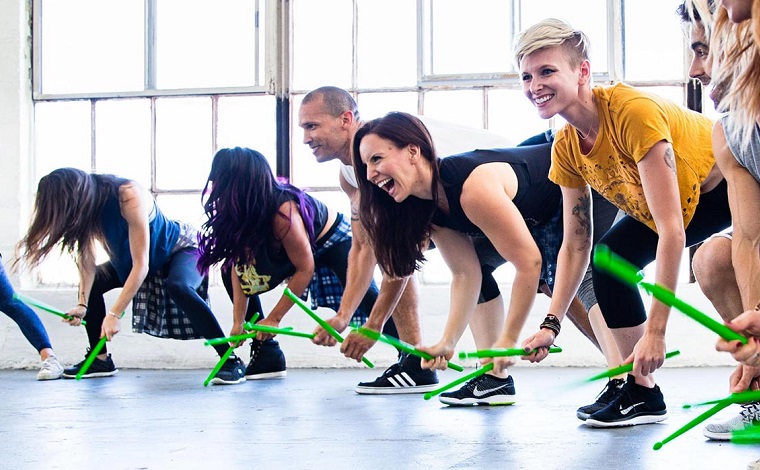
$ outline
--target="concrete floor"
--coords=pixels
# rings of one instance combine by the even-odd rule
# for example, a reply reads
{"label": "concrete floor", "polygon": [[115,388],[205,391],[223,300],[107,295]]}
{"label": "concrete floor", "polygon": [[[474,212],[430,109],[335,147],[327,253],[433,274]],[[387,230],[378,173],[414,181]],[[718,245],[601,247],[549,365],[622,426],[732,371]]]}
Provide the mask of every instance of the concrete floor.
{"label": "concrete floor", "polygon": [[[285,379],[248,382],[240,385],[202,387],[208,370],[152,370],[122,369],[116,377],[78,381],[36,382],[34,371],[0,370],[2,397],[0,401],[0,468],[27,469],[149,469],[194,468],[317,469],[665,469],[696,468],[745,469],[750,462],[760,458],[760,446],[709,442],[701,435],[701,425],[654,452],[652,446],[702,411],[681,409],[681,405],[725,396],[729,368],[664,369],[657,378],[669,405],[670,418],[660,424],[608,430],[590,429],[575,418],[575,408],[591,401],[602,384],[572,386],[577,381],[594,374],[598,369],[572,368],[520,367],[513,369],[519,401],[510,407],[451,408],[418,395],[382,396],[359,396],[352,391],[355,383],[377,376],[377,371],[362,369],[291,369]],[[440,377],[445,384],[460,374],[448,370]],[[737,413],[734,407],[716,416],[722,420]]]}

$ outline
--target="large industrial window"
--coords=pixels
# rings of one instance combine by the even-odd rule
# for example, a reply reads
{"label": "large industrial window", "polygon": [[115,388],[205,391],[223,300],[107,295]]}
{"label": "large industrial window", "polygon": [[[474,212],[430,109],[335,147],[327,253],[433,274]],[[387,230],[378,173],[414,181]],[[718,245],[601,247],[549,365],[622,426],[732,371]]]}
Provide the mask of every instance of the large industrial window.
{"label": "large industrial window", "polygon": [[[515,142],[563,123],[559,120],[543,122],[523,94],[511,52],[515,33],[547,16],[563,18],[589,35],[592,43],[592,67],[597,84],[623,80],[684,103],[686,94],[687,49],[675,10],[681,0],[477,0],[216,0],[144,0],[114,3],[97,0],[69,0],[62,2],[34,0],[33,61],[35,112],[35,181],[56,167],[71,166],[130,177],[149,187],[169,216],[198,224],[201,216],[200,193],[214,152],[225,146],[248,146],[263,152],[280,174],[287,173],[294,184],[310,190],[338,210],[347,211],[347,199],[339,194],[336,164],[316,164],[297,125],[298,106],[306,91],[325,85],[341,86],[356,96],[363,118],[369,119],[393,110],[403,110],[502,134]],[[77,282],[68,272],[42,269],[39,278],[42,283]],[[433,253],[423,276],[427,282],[438,281],[437,259]],[[511,275],[506,267],[499,278],[507,281]]]}

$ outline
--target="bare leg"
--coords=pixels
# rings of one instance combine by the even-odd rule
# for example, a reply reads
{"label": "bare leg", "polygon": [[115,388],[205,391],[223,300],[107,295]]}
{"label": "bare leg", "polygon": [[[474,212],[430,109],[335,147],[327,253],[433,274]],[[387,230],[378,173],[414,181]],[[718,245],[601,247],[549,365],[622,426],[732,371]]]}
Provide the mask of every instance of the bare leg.
{"label": "bare leg", "polygon": [[732,262],[731,240],[725,237],[719,236],[707,241],[696,251],[693,261],[693,270],[702,291],[725,321],[730,321],[743,312],[743,308]]}
{"label": "bare leg", "polygon": [[396,307],[392,314],[400,339],[413,345],[422,344],[421,329],[421,321],[418,308],[418,283],[415,275],[411,275],[409,279]]}
{"label": "bare leg", "polygon": [[590,309],[588,317],[594,331],[598,333],[596,337],[600,339],[599,346],[606,360],[608,368],[616,367],[622,364],[623,360],[611,331],[607,326],[597,303]]}
{"label": "bare leg", "polygon": [[[500,295],[489,301],[477,305],[473,315],[470,320],[469,324],[477,349],[486,349],[491,347],[499,338],[501,331],[505,327],[504,322],[505,311],[503,297]],[[516,327],[508,322],[506,327],[510,334],[510,339],[514,339],[515,344],[522,326]],[[506,378],[508,375],[506,368],[503,373],[489,373],[497,377]]]}
{"label": "bare leg", "polygon": [[[620,353],[623,358],[627,358],[631,355],[636,344],[642,337],[645,331],[646,325],[646,321],[640,325],[632,327],[616,328],[611,330]],[[654,374],[650,374],[646,376],[635,376],[636,383],[649,388],[654,387],[655,383]]]}

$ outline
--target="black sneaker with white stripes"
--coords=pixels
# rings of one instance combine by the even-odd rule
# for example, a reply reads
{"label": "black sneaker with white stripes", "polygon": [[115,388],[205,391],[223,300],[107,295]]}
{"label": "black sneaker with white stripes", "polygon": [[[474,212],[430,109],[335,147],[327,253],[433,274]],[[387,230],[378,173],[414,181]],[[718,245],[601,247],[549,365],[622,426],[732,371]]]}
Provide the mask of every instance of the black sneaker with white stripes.
{"label": "black sneaker with white stripes", "polygon": [[443,393],[438,398],[444,404],[458,406],[491,405],[510,405],[516,403],[516,393],[512,376],[502,379],[491,375],[485,374],[472,379],[459,389],[453,392]]}
{"label": "black sneaker with white stripes", "polygon": [[389,367],[382,375],[372,382],[361,382],[356,386],[355,391],[360,394],[403,394],[424,393],[433,390],[437,387],[438,381],[437,375],[435,371],[421,368],[419,357],[403,353],[398,362]]}

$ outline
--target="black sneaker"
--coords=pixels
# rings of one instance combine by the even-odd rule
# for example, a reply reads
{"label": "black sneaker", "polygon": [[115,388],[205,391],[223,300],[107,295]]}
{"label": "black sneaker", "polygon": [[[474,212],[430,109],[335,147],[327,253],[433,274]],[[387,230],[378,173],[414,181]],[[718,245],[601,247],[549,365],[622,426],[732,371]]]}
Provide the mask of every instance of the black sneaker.
{"label": "black sneaker", "polygon": [[[118,370],[115,366],[110,354],[108,354],[106,359],[102,360],[96,357],[82,378],[108,377],[117,374]],[[71,367],[64,369],[62,376],[65,378],[71,379],[75,378],[87,359],[90,349],[88,348],[85,359]]]}
{"label": "black sneaker", "polygon": [[371,382],[361,382],[355,388],[356,393],[363,394],[407,394],[428,392],[437,388],[438,380],[436,371],[421,368],[419,357],[403,353],[398,362],[392,365],[379,377]]}
{"label": "black sneaker", "polygon": [[592,404],[578,408],[575,415],[581,420],[585,421],[589,416],[605,407],[617,397],[621,391],[625,383],[624,379],[610,379],[607,383],[601,393],[597,397],[596,401]]}
{"label": "black sneaker", "polygon": [[262,342],[254,338],[251,342],[251,357],[248,365],[245,371],[245,378],[251,380],[275,378],[286,376],[286,362],[285,357],[276,340],[270,339]]}
{"label": "black sneaker", "polygon": [[510,375],[505,380],[491,375],[485,374],[472,379],[459,389],[453,392],[447,392],[443,393],[438,397],[443,404],[458,406],[491,405],[510,405],[516,403],[516,394],[513,379]]}
{"label": "black sneaker", "polygon": [[245,375],[245,369],[242,360],[236,356],[228,358],[214,377],[210,382],[212,384],[226,385],[243,383],[246,380]]}
{"label": "black sneaker", "polygon": [[665,420],[668,415],[663,395],[658,386],[649,388],[636,384],[633,375],[628,375],[627,381],[618,395],[612,402],[602,409],[590,415],[584,423],[590,426],[595,427],[616,427],[655,423]]}

